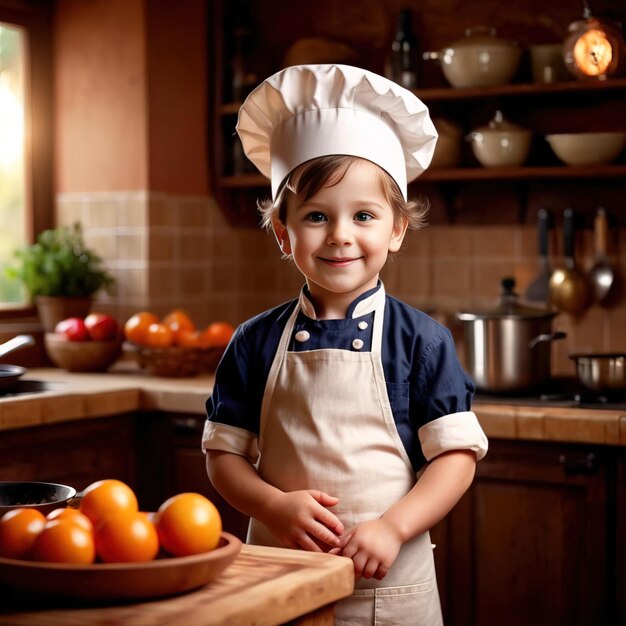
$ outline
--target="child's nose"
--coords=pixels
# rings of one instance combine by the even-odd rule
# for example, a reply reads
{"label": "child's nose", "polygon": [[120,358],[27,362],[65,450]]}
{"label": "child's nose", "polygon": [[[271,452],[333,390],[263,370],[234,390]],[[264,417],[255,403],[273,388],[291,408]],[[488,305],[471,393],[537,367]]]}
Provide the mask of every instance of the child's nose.
{"label": "child's nose", "polygon": [[345,220],[337,220],[330,223],[327,240],[328,244],[333,245],[345,245],[352,242],[352,233],[351,224],[346,222]]}

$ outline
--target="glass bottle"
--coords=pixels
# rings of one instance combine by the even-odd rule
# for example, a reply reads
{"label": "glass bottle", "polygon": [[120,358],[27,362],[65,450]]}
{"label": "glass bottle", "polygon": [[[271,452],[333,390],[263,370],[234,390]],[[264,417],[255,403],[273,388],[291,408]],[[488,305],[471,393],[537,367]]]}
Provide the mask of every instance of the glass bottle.
{"label": "glass bottle", "polygon": [[418,53],[417,41],[413,34],[412,27],[412,9],[403,9],[398,16],[397,29],[391,48],[390,61],[391,79],[406,88],[416,88],[418,75],[417,69]]}

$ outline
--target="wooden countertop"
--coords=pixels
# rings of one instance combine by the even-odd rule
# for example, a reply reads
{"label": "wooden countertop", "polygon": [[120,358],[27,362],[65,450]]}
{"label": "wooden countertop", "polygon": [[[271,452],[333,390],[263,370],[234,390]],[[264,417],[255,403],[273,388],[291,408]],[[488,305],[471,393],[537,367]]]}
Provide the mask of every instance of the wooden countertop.
{"label": "wooden countertop", "polygon": [[[213,375],[203,375],[193,378],[161,378],[147,375],[130,363],[123,363],[110,372],[97,374],[76,374],[53,368],[29,370],[23,379],[44,382],[50,386],[50,391],[0,398],[0,431],[65,421],[87,419],[142,410],[152,410],[203,415],[206,400],[213,388]],[[537,440],[614,445],[626,445],[626,409],[588,408],[561,406],[539,406],[483,402],[476,400],[473,407],[488,437],[492,438]]]}
{"label": "wooden countertop", "polygon": [[0,623],[27,626],[65,626],[69,624],[85,624],[118,626],[221,626],[225,625],[250,626],[272,626],[299,618],[298,625],[327,624],[332,612],[332,603],[351,594],[354,587],[354,571],[351,559],[325,554],[248,545],[244,545],[238,557],[215,581],[196,591],[169,598],[113,605],[87,605],[58,600],[40,605],[33,596],[5,601],[0,609]]}

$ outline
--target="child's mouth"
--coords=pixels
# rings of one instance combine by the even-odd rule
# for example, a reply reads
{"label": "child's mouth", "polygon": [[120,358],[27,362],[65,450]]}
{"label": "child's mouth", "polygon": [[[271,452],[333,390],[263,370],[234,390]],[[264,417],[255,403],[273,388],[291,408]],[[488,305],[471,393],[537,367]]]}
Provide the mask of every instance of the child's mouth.
{"label": "child's mouth", "polygon": [[359,260],[362,257],[338,258],[326,258],[320,257],[321,261],[334,267],[345,267],[350,265]]}

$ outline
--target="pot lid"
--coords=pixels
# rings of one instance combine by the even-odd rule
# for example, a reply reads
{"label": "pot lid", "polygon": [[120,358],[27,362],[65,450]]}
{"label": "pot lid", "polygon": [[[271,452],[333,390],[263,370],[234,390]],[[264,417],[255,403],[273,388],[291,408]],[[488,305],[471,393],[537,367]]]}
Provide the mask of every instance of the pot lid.
{"label": "pot lid", "polygon": [[465,36],[449,45],[449,49],[492,47],[497,47],[509,49],[518,47],[516,42],[512,40],[507,40],[497,36],[497,29],[485,26],[476,26],[465,29]]}
{"label": "pot lid", "polygon": [[501,295],[495,306],[481,310],[462,312],[457,313],[457,317],[462,321],[472,321],[478,319],[494,319],[505,318],[528,319],[551,319],[557,315],[556,311],[523,302],[514,290],[515,286],[515,279],[507,277],[502,279],[501,283],[502,291]]}
{"label": "pot lid", "polygon": [[529,131],[525,128],[509,121],[500,110],[496,110],[494,115],[487,125],[475,129],[474,132],[478,132],[483,133],[492,131],[507,132],[519,132],[528,133]]}

